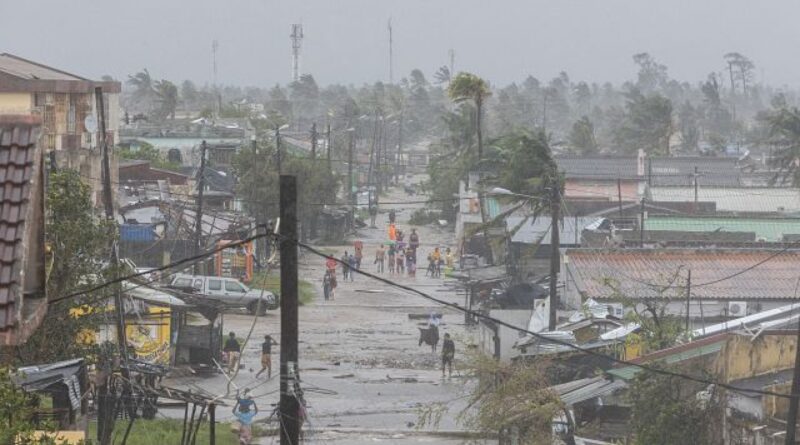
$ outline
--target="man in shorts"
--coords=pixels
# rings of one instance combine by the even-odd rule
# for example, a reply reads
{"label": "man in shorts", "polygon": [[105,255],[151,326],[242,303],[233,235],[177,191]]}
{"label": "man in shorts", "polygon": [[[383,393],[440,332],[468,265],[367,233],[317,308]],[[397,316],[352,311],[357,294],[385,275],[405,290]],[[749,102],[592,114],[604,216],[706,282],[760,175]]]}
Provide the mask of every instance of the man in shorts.
{"label": "man in shorts", "polygon": [[452,367],[455,351],[455,346],[453,341],[450,337],[449,333],[445,333],[442,348],[442,376],[445,377],[445,368],[447,367],[449,370],[449,376],[452,377]]}

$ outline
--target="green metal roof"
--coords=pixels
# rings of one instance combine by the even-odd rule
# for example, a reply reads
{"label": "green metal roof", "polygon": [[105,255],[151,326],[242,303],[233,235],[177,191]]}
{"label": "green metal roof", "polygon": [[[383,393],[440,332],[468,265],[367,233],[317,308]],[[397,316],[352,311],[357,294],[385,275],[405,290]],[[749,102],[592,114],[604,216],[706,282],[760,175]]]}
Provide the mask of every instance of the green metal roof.
{"label": "green metal roof", "polygon": [[800,234],[800,218],[733,218],[705,217],[653,216],[646,219],[645,230],[651,230],[695,232],[712,232],[716,231],[735,232],[754,232],[757,239],[763,239],[767,241],[782,241],[784,235]]}
{"label": "green metal roof", "polygon": [[[672,364],[679,363],[686,360],[710,354],[714,354],[719,352],[725,342],[725,338],[721,341],[700,346],[690,349],[682,350],[653,361],[668,364]],[[631,380],[642,368],[635,366],[625,366],[627,367],[616,368],[607,370],[606,373],[620,379],[627,380]]]}

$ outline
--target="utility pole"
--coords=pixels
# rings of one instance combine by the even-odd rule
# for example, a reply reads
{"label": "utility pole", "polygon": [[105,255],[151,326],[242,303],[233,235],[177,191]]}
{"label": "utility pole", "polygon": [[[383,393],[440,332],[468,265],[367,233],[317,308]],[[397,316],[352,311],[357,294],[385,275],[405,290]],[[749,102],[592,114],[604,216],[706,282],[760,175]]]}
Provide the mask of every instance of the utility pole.
{"label": "utility pole", "polygon": [[[195,217],[194,252],[194,256],[198,256],[202,250],[202,227],[203,205],[205,182],[205,170],[207,145],[204,139],[201,144],[201,155],[200,166],[197,177],[198,188]],[[194,264],[194,275],[202,275],[202,273],[204,268],[201,260]]]}
{"label": "utility pole", "polygon": [[618,177],[617,182],[618,196],[619,216],[621,220],[623,217],[622,193],[621,190],[621,178]]}
{"label": "utility pole", "polygon": [[332,173],[331,154],[332,147],[331,130],[331,126],[328,122],[326,133],[326,143],[327,159],[328,171]]}
{"label": "utility pole", "polygon": [[791,390],[791,396],[789,402],[785,440],[785,445],[795,445],[796,429],[796,425],[798,413],[798,403],[800,400],[798,395],[800,392],[800,346],[800,320],[798,320],[798,329],[795,349],[796,353],[793,378]]}
{"label": "utility pole", "polygon": [[280,445],[299,445],[300,422],[299,415],[299,402],[296,388],[298,365],[298,254],[297,235],[297,191],[296,176],[280,175],[280,215],[281,297],[280,301],[281,311],[280,390],[279,414],[280,418]]}
{"label": "utility pole", "polygon": [[354,135],[354,131],[349,131],[348,152],[348,178],[347,201],[350,206],[350,214],[351,224],[354,224],[356,200],[353,191],[353,174],[354,152],[355,142]]}
{"label": "utility pole", "polygon": [[282,172],[282,159],[281,142],[280,127],[276,127],[275,133],[276,151],[276,160],[279,176]]}
{"label": "utility pole", "polygon": [[686,287],[686,312],[685,329],[688,334],[690,327],[690,313],[691,291],[691,269],[688,269],[688,273]]}
{"label": "utility pole", "polygon": [[645,198],[642,198],[641,202],[640,217],[640,243],[639,248],[643,248],[644,243],[645,221],[646,216],[645,205]]}
{"label": "utility pole", "polygon": [[698,209],[698,168],[696,165],[694,168],[693,181],[694,179],[694,212],[697,213]]}
{"label": "utility pole", "polygon": [[551,212],[551,235],[550,246],[551,250],[550,255],[550,273],[549,284],[550,288],[549,303],[549,330],[553,332],[556,328],[557,320],[558,294],[557,285],[560,266],[560,238],[559,229],[561,200],[560,185],[558,180],[552,185]]}
{"label": "utility pole", "polygon": [[[110,159],[107,138],[104,100],[101,86],[94,89],[98,119],[98,141],[102,154],[103,199],[106,219],[114,222],[113,194],[112,189]],[[98,390],[99,397],[103,399],[105,411],[98,421],[98,438],[101,445],[108,445],[110,442],[116,416],[117,401],[109,390],[109,383],[106,379]],[[121,373],[125,379],[129,379],[126,331],[125,330],[125,313],[122,295],[121,285],[117,283],[114,287],[114,301],[116,316],[117,345],[122,365]],[[110,262],[115,279],[119,277],[119,253],[117,244],[111,232],[109,237],[112,249]],[[123,397],[128,396],[128,390],[123,389]],[[122,406],[125,406],[126,401],[122,399]]]}
{"label": "utility pole", "polygon": [[402,163],[402,156],[403,136],[404,114],[404,109],[401,109],[399,120],[398,131],[398,135],[396,155],[395,164],[395,181],[399,184],[400,167]]}
{"label": "utility pole", "polygon": [[316,159],[317,143],[318,136],[316,128],[316,123],[314,122],[312,123],[311,132],[311,159],[314,160]]}
{"label": "utility pole", "polygon": [[389,84],[392,85],[393,83],[393,32],[391,19],[390,17],[388,21],[389,49]]}

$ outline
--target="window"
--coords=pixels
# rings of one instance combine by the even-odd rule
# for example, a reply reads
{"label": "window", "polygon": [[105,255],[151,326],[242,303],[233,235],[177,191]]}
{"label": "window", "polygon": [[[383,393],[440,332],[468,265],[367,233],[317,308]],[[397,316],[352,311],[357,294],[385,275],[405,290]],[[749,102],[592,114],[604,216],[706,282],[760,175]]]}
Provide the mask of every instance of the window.
{"label": "window", "polygon": [[175,280],[174,285],[174,286],[179,287],[190,287],[191,285],[191,279],[185,278],[180,278]]}
{"label": "window", "polygon": [[233,281],[225,281],[225,290],[231,292],[237,292],[241,293],[245,292],[244,288],[243,287],[240,283]]}
{"label": "window", "polygon": [[208,282],[208,288],[209,290],[218,291],[222,289],[222,284],[221,280],[215,279],[209,279]]}

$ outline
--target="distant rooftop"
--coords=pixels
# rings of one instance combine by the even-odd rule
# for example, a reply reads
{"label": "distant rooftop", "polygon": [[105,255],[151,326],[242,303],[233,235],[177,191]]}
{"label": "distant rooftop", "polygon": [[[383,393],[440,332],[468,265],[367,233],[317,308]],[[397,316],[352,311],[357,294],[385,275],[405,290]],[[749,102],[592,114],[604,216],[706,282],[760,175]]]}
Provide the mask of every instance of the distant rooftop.
{"label": "distant rooftop", "polygon": [[652,216],[647,219],[645,224],[646,230],[665,231],[706,232],[754,232],[757,239],[766,241],[779,242],[783,241],[785,235],[800,235],[800,218],[741,218],[670,216]]}
{"label": "distant rooftop", "polygon": [[[709,187],[699,186],[698,191],[698,202],[716,202],[716,211],[727,212],[767,212],[800,213],[800,190],[793,188],[763,188],[731,187]],[[650,187],[650,199],[659,202],[694,202],[695,187],[691,186],[684,187]]]}
{"label": "distant rooftop", "polygon": [[[612,299],[617,296],[610,283],[624,295],[633,299],[671,297],[684,293],[686,271],[692,270],[692,298],[716,300],[797,300],[797,266],[800,262],[800,250],[752,249],[569,249],[565,253],[569,286],[575,286],[583,296],[598,299]],[[662,296],[656,288],[670,285],[670,280],[677,272],[680,276]]]}
{"label": "distant rooftop", "polygon": [[92,91],[95,86],[102,86],[104,92],[117,93],[121,92],[121,83],[114,81],[93,81],[83,77],[8,53],[0,53],[0,92],[40,92],[87,93]]}

